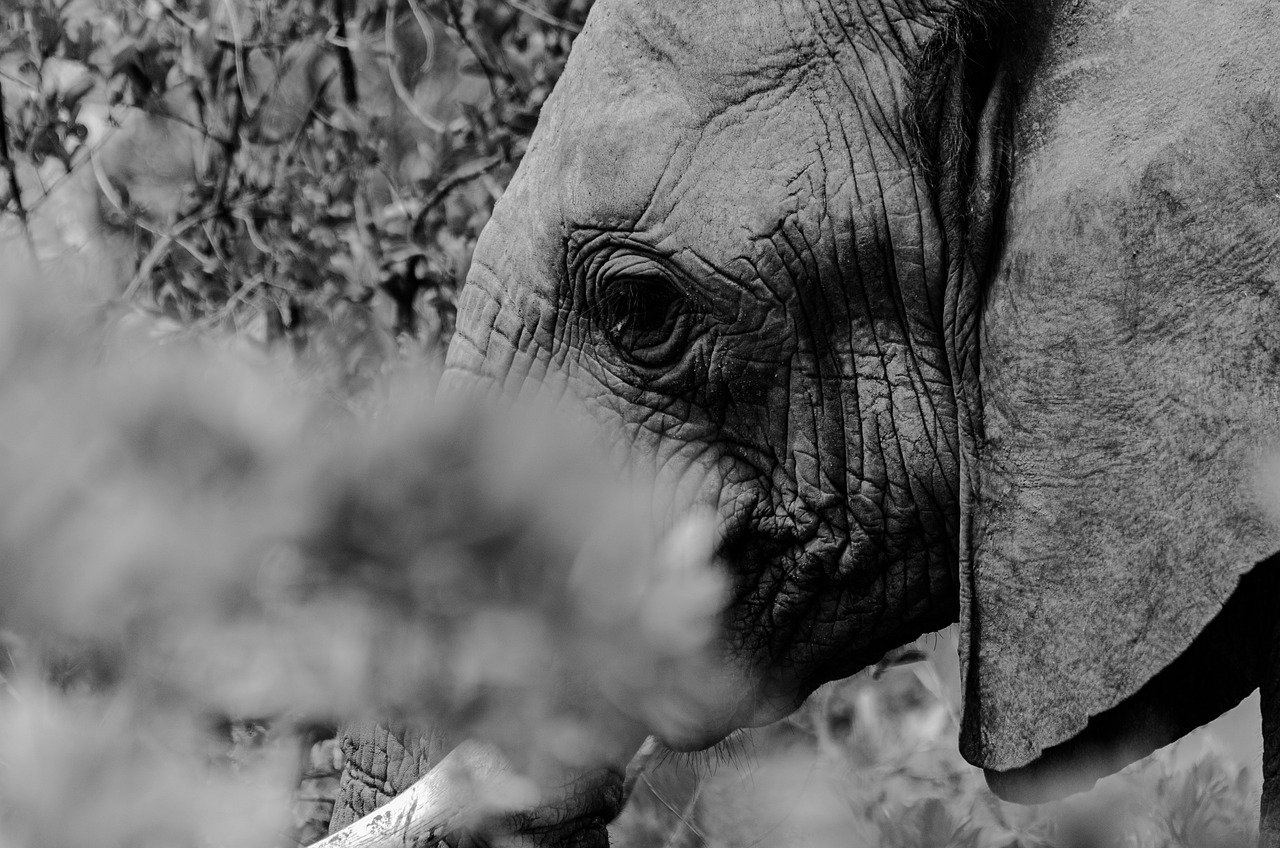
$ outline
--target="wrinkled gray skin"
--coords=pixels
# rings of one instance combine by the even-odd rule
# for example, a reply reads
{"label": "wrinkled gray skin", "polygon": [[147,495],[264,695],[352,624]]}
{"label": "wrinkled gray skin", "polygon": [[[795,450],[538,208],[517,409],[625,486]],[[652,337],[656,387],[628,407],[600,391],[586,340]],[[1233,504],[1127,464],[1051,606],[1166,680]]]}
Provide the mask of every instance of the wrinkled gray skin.
{"label": "wrinkled gray skin", "polygon": [[916,634],[943,626],[957,618],[957,422],[942,297],[949,271],[941,218],[914,127],[918,96],[910,70],[943,26],[913,7],[913,19],[893,20],[839,4],[642,3],[604,1],[595,10],[521,168],[477,249],[448,365],[516,393],[535,381],[543,391],[568,391],[620,436],[673,496],[675,511],[708,504],[718,512],[722,554],[739,583],[728,626],[741,690],[671,742],[696,748],[732,728],[784,715],[822,681],[854,672]]}
{"label": "wrinkled gray skin", "polygon": [[[1275,233],[1280,219],[1277,23],[1265,0],[1235,0],[1204,9],[1162,3],[1042,2],[1019,4],[1019,15],[959,0],[598,1],[517,175],[479,243],[448,360],[453,380],[520,393],[546,389],[577,400],[672,491],[673,511],[708,505],[719,513],[720,554],[736,581],[725,619],[725,697],[665,734],[674,747],[695,748],[787,713],[820,683],[847,675],[915,636],[961,618],[966,701],[962,747],[1001,793],[1026,800],[1073,790],[1207,721],[1261,684],[1267,740],[1264,835],[1274,843],[1280,730],[1273,634],[1277,589],[1268,557],[1280,549],[1276,487],[1257,472],[1280,455],[1280,350]],[[531,836],[531,842],[597,844],[615,794],[598,781],[584,818]],[[365,812],[374,798],[355,776],[340,809]],[[369,734],[349,740],[357,763],[374,745]]]}

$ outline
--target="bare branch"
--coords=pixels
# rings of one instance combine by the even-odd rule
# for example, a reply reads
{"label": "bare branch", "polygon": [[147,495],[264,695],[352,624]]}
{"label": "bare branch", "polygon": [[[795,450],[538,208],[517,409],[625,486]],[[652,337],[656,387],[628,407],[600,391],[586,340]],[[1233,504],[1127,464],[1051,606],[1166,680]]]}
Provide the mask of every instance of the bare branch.
{"label": "bare branch", "polygon": [[23,203],[17,176],[17,167],[11,151],[8,129],[8,120],[5,114],[4,105],[3,90],[0,86],[0,163],[7,171],[10,192],[15,211],[25,228],[27,213]]}
{"label": "bare branch", "polygon": [[345,0],[333,0],[333,12],[335,19],[336,41],[343,85],[344,100],[347,105],[354,107],[358,101],[356,71],[350,50],[348,37]]}

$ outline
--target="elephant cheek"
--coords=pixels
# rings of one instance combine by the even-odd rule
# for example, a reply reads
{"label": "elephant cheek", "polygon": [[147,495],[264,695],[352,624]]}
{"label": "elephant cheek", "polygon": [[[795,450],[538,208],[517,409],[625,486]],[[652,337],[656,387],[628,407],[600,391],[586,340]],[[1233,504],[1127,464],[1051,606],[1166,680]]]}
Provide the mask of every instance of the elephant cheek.
{"label": "elephant cheek", "polygon": [[549,310],[538,292],[524,289],[508,290],[498,284],[493,274],[482,267],[474,269],[460,297],[456,330],[447,353],[444,386],[450,391],[466,388],[469,392],[503,396],[510,399],[547,394],[548,388],[562,392],[564,375],[547,368],[552,348],[553,320],[549,319]]}

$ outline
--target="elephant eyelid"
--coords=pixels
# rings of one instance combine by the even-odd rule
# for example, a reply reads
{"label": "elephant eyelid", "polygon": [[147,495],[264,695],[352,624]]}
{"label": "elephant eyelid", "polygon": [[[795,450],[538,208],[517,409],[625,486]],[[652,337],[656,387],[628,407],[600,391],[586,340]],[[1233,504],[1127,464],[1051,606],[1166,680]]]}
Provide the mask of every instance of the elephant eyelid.
{"label": "elephant eyelid", "polygon": [[625,250],[599,250],[581,258],[578,264],[582,278],[579,282],[580,293],[589,309],[611,288],[620,280],[668,287],[680,296],[690,313],[710,313],[710,303],[684,273],[659,256],[644,249],[637,250],[629,244]]}
{"label": "elephant eyelid", "polygon": [[653,367],[672,364],[683,356],[690,333],[692,313],[688,302],[681,291],[663,276],[620,273],[608,275],[596,283],[589,309],[591,320],[612,346],[637,365]]}
{"label": "elephant eyelid", "polygon": [[681,293],[695,313],[719,323],[732,322],[738,315],[739,305],[734,294],[734,276],[690,251],[690,268],[676,260],[670,252],[651,244],[645,233],[629,228],[605,228],[567,220],[562,243],[562,270],[568,308],[580,311],[588,307],[600,282],[617,274],[663,279]]}

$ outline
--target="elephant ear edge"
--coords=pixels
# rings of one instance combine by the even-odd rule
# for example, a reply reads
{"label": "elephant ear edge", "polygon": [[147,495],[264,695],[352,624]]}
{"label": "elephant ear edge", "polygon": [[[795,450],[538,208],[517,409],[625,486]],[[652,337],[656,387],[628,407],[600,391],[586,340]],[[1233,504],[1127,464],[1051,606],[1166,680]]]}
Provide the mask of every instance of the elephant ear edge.
{"label": "elephant ear edge", "polygon": [[1102,0],[1043,5],[1035,67],[1020,63],[1016,166],[1000,251],[981,293],[978,406],[961,410],[975,426],[964,437],[960,577],[965,701],[960,747],[968,760],[987,769],[993,789],[1029,801],[1064,791],[1030,785],[1083,766],[1071,779],[1087,783],[1212,718],[1257,684],[1256,646],[1231,634],[1251,632],[1257,621],[1231,612],[1262,594],[1261,616],[1273,621],[1280,545],[1280,337],[1275,216],[1280,213],[1278,68],[1264,46],[1280,36],[1280,22],[1262,0],[1227,0],[1227,10],[1168,4],[1135,5],[1133,16],[1116,19]]}

